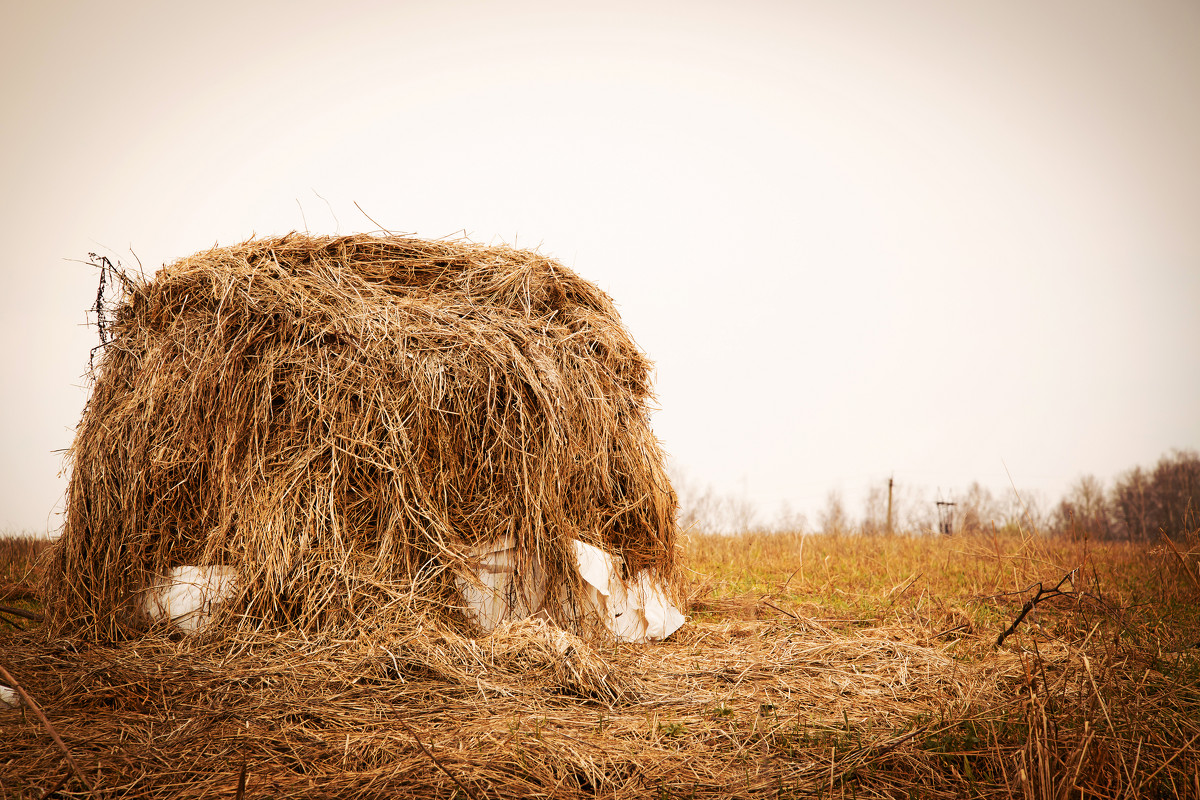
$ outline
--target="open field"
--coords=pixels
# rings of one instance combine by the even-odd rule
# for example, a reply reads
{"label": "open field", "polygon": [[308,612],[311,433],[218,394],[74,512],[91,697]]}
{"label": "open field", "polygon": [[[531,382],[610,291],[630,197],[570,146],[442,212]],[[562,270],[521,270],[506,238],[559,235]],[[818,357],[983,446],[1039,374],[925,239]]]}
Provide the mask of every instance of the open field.
{"label": "open field", "polygon": [[[78,774],[31,710],[0,711],[0,797],[86,796],[123,797],[848,797],[1200,797],[1200,546],[1190,544],[1104,544],[1014,536],[960,538],[848,537],[749,534],[732,537],[691,536],[684,547],[689,573],[688,624],[664,644],[643,646],[581,641],[538,622],[515,624],[475,641],[415,624],[402,630],[365,628],[354,640],[287,635],[177,640],[162,635],[116,645],[85,645],[0,623],[0,662],[36,700],[78,766]],[[34,609],[34,545],[0,541],[0,605]],[[998,648],[995,641],[1017,618],[1040,584],[1064,592],[1037,605]]]}

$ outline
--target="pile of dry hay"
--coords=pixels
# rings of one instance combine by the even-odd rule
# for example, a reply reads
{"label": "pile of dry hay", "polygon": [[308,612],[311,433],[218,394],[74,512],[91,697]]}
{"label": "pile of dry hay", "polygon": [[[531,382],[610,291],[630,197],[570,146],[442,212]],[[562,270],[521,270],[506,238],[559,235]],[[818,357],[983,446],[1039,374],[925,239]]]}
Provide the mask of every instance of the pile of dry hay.
{"label": "pile of dry hay", "polygon": [[558,623],[579,631],[575,604],[578,580],[568,542],[576,538],[619,555],[630,575],[646,568],[677,592],[675,500],[648,417],[650,363],[631,339],[608,296],[552,259],[529,251],[391,236],[321,237],[295,234],[200,253],[165,267],[151,281],[120,275],[124,288],[96,369],[94,388],[72,446],[65,520],[45,589],[52,630],[104,639],[129,637],[145,628],[138,595],[174,566],[199,564],[235,566],[240,588],[216,626],[346,633],[385,620],[411,625],[415,614],[439,627],[467,629],[455,577],[471,575],[471,548],[507,536],[517,545],[516,585],[530,592],[543,575],[549,585],[547,607]]}

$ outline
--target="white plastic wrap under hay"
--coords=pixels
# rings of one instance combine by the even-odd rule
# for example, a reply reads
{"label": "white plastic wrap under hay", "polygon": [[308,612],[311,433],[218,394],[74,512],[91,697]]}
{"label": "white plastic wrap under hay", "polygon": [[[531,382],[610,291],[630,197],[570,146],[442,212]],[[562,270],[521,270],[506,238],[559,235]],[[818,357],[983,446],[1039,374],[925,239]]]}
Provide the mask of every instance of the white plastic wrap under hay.
{"label": "white plastic wrap under hay", "polygon": [[23,704],[19,694],[14,689],[4,685],[0,685],[0,710],[18,708]]}
{"label": "white plastic wrap under hay", "polygon": [[214,608],[232,595],[236,588],[236,568],[224,566],[181,566],[173,569],[144,594],[143,609],[154,621],[169,621],[188,634],[202,628],[210,621]]}
{"label": "white plastic wrap under hay", "polygon": [[[591,545],[573,539],[577,568],[585,586],[586,613],[592,614],[621,642],[645,642],[665,639],[685,623],[685,618],[669,600],[661,584],[644,570],[627,582],[622,579],[613,555]],[[514,580],[515,549],[511,539],[504,538],[474,551],[478,582],[458,580],[468,615],[487,634],[502,622],[527,619],[542,610],[546,593],[545,577],[537,576],[528,588],[528,596],[517,589]],[[215,608],[233,595],[237,585],[236,569],[228,566],[181,566],[173,569],[143,594],[143,609],[156,622],[168,621],[186,633],[194,633],[210,623]]]}
{"label": "white plastic wrap under hay", "polygon": [[[589,609],[620,642],[645,642],[665,639],[685,623],[685,617],[669,600],[661,584],[646,571],[641,571],[627,583],[621,578],[614,557],[601,549],[577,540],[572,540],[578,571],[584,582]],[[544,577],[536,576],[524,593],[514,583],[515,551],[513,541],[506,537],[474,550],[477,567],[478,584],[461,579],[457,582],[469,616],[485,632],[491,632],[500,622],[528,618],[542,610],[546,590]]]}

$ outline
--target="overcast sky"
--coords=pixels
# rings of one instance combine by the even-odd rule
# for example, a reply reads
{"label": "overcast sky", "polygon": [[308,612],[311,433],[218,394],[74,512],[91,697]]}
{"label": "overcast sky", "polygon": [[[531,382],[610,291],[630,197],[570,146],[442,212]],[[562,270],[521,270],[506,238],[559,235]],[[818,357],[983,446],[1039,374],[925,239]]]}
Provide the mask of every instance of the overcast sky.
{"label": "overcast sky", "polygon": [[98,277],[84,262],[90,250],[150,271],[205,247],[294,230],[344,234],[375,229],[354,203],[387,228],[433,238],[463,232],[477,242],[539,247],[610,293],[638,342],[657,363],[657,432],[676,463],[696,481],[751,499],[768,521],[784,501],[815,518],[829,491],[841,490],[854,514],[868,486],[894,474],[898,484],[951,493],[976,480],[1002,493],[1012,482],[1053,502],[1082,472],[1105,478],[1200,441],[1200,12],[1196,0],[940,2],[535,3],[242,3],[25,3],[7,9],[3,74],[3,290],[0,294],[0,530],[55,531],[65,480],[61,462],[86,397],[84,375],[97,332],[83,326]]}

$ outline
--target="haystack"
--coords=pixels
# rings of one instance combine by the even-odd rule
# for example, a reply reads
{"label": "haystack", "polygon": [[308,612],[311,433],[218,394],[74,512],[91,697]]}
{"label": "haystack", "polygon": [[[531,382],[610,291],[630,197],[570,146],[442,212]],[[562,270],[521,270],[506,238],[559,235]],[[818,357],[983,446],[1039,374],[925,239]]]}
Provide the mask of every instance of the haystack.
{"label": "haystack", "polygon": [[545,594],[544,613],[566,628],[579,629],[582,587],[571,542],[582,542],[613,554],[626,577],[644,572],[676,592],[676,503],[648,417],[651,365],[624,328],[609,296],[547,256],[509,248],[391,236],[322,237],[294,234],[203,252],[169,265],[148,281],[128,275],[95,370],[93,389],[69,453],[70,475],[63,526],[45,591],[55,628],[105,638],[131,636],[148,624],[138,599],[163,576],[188,564],[235,569],[238,589],[215,615],[223,630],[283,626],[308,632],[352,630],[421,619],[470,630],[461,587],[478,584],[479,553],[509,542],[515,591]]}

